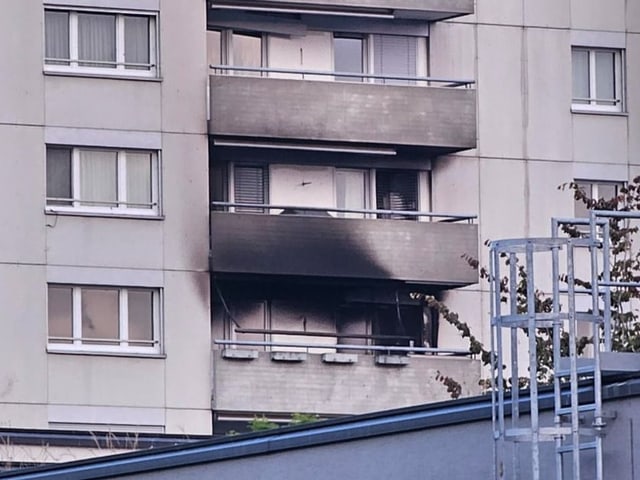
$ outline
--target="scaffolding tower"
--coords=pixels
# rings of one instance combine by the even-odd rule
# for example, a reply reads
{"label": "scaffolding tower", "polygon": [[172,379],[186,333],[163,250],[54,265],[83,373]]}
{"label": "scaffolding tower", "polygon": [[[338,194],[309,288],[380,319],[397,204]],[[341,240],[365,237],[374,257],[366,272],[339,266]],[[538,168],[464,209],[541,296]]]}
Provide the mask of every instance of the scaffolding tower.
{"label": "scaffolding tower", "polygon": [[[602,410],[602,375],[611,372],[638,371],[638,354],[611,352],[611,290],[616,288],[639,287],[640,282],[615,282],[611,280],[611,255],[610,220],[640,219],[640,213],[613,211],[591,211],[588,219],[552,219],[552,237],[501,240],[490,243],[492,381],[495,479],[551,478],[548,472],[554,471],[556,480],[604,479],[603,440],[607,423],[614,415]],[[539,384],[553,382],[553,415],[540,414],[548,395],[540,395]],[[583,234],[573,239],[563,234],[563,225],[577,226]],[[579,355],[577,344],[581,333],[592,338],[592,343]],[[552,371],[538,370],[542,355],[551,356]],[[545,351],[538,342],[538,335],[551,340],[552,352]],[[521,386],[529,389],[528,395],[521,392]],[[505,373],[507,361],[510,369]]]}

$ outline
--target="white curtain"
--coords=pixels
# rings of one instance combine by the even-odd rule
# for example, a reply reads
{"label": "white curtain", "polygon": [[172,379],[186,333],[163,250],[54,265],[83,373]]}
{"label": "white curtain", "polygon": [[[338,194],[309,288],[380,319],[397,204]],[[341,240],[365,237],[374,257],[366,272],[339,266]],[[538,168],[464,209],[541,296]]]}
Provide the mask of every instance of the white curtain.
{"label": "white curtain", "polygon": [[88,150],[84,150],[80,152],[80,180],[81,200],[87,202],[86,204],[90,206],[102,205],[107,206],[113,206],[117,200],[117,152]]}
{"label": "white curtain", "polygon": [[152,158],[150,153],[140,153],[126,152],[126,159],[127,187],[127,202],[141,205],[128,205],[133,208],[151,208],[152,196]]}
{"label": "white curtain", "polygon": [[78,16],[78,54],[79,60],[93,60],[103,62],[114,62],[112,63],[97,63],[85,62],[81,65],[107,67],[116,68],[116,19],[115,15],[105,14],[98,14],[80,13]]}
{"label": "white curtain", "polygon": [[[338,208],[351,209],[364,209],[366,205],[365,202],[365,181],[366,175],[364,171],[352,170],[336,170],[336,205]],[[338,213],[339,217],[361,218],[365,215],[358,213]]]}
{"label": "white curtain", "polygon": [[610,105],[614,103],[610,101],[615,98],[615,69],[614,52],[595,52],[596,78],[596,90],[595,95],[597,99],[606,100],[598,102],[600,104]]}
{"label": "white curtain", "polygon": [[[125,34],[125,63],[133,63],[150,64],[149,39],[149,18],[140,16],[124,16]],[[129,69],[147,70],[151,67],[145,66],[125,66]]]}
{"label": "white curtain", "polygon": [[[135,345],[135,341],[146,340],[148,341],[153,340],[153,292],[149,290],[128,289],[128,335],[130,342]],[[149,343],[141,342],[140,346],[150,346]]]}
{"label": "white curtain", "polygon": [[[69,16],[68,12],[48,10],[45,13],[45,57],[52,59],[69,59],[70,55],[69,50]],[[68,61],[63,61],[47,60],[46,63],[53,64],[68,64]]]}

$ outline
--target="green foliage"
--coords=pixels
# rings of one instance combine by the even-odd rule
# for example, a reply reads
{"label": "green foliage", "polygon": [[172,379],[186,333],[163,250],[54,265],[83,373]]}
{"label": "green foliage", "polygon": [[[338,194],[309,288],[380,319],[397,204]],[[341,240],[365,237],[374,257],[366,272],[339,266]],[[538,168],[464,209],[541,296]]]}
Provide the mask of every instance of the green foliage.
{"label": "green foliage", "polygon": [[[612,350],[622,352],[640,352],[640,325],[637,308],[640,301],[640,291],[635,287],[612,289],[611,296]],[[634,237],[639,231],[637,223],[624,219],[611,218],[609,222],[611,249],[611,257],[610,279],[616,282],[640,282],[640,251],[633,245]],[[563,190],[567,189],[573,192],[574,199],[584,203],[588,209],[600,210],[635,211],[640,211],[640,177],[636,177],[628,184],[620,188],[617,196],[609,199],[592,199],[574,182],[563,184],[559,188]],[[567,226],[564,230],[569,236],[576,237],[584,235],[583,230],[574,226]],[[576,280],[575,284],[589,289],[591,285],[590,280]],[[599,279],[603,278],[603,272],[599,272]]]}
{"label": "green foliage", "polygon": [[254,416],[253,420],[248,423],[248,429],[253,432],[263,431],[278,428],[279,426],[275,423],[270,421],[266,416],[263,415],[259,417],[258,416]]}
{"label": "green foliage", "polygon": [[320,419],[317,414],[299,413],[293,413],[291,416],[291,425],[298,425],[310,423],[318,421]]}

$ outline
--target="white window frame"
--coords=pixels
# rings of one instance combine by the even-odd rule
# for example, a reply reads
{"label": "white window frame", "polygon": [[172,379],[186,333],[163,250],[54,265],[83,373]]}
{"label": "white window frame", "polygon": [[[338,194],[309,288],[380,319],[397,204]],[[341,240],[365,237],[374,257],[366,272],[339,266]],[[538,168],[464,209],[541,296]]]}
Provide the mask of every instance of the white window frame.
{"label": "white window frame", "polygon": [[[580,51],[588,53],[589,94],[589,98],[580,99],[576,99],[572,91],[572,103],[571,107],[573,111],[584,112],[624,112],[624,104],[624,50],[613,48],[600,48],[577,46],[572,46],[571,52]],[[614,55],[614,99],[602,99],[596,98],[597,79],[596,70],[596,53],[600,52],[611,53]],[[597,102],[616,102],[612,105],[604,105]],[[588,101],[588,103],[578,103],[577,100],[584,101]]]}
{"label": "white window frame", "polygon": [[[158,13],[145,11],[98,9],[90,8],[74,9],[45,5],[44,11],[51,10],[63,11],[69,13],[69,59],[44,58],[44,72],[51,72],[84,74],[102,76],[121,76],[132,77],[155,78],[159,76],[158,59],[159,46],[158,41]],[[78,58],[78,16],[82,13],[98,13],[116,15],[116,57],[115,68],[95,66],[82,66]],[[124,18],[128,15],[142,16],[149,19],[149,59],[148,70],[142,70],[126,68],[124,46],[125,42],[124,31]],[[68,65],[48,63],[54,62],[69,61]],[[46,36],[43,34],[43,42],[46,42]],[[46,45],[43,45],[43,51],[46,51]],[[46,29],[45,21],[43,17],[43,24]],[[93,63],[89,61],[82,61]]]}
{"label": "white window frame", "polygon": [[[71,199],[46,197],[46,211],[52,213],[81,213],[97,215],[132,216],[157,217],[161,215],[160,202],[160,170],[160,155],[158,151],[145,149],[138,150],[129,148],[125,149],[94,147],[76,147],[48,144],[47,147],[56,148],[66,148],[71,149]],[[80,151],[95,151],[116,152],[117,156],[117,199],[112,206],[94,206],[88,205],[79,197],[81,189],[80,180]],[[127,203],[127,197],[126,158],[127,152],[138,153],[149,153],[152,159],[151,178],[151,199],[150,208],[137,208],[133,205]],[[69,201],[72,205],[64,205],[48,203],[52,201]],[[100,200],[100,204],[109,203]]]}
{"label": "white window frame", "polygon": [[[161,354],[162,320],[162,289],[158,288],[138,287],[127,287],[108,285],[88,285],[48,283],[46,287],[64,287],[72,289],[72,337],[53,337],[47,334],[47,352],[98,353],[154,355]],[[82,288],[96,288],[113,289],[118,291],[119,315],[119,339],[82,338]],[[150,346],[129,345],[128,330],[128,288],[135,290],[147,290],[152,292],[152,323],[153,339],[148,342]],[[107,342],[119,342],[119,345],[99,345],[100,340]],[[143,340],[132,340],[132,343],[143,343]],[[49,328],[49,321],[47,317],[47,331]]]}

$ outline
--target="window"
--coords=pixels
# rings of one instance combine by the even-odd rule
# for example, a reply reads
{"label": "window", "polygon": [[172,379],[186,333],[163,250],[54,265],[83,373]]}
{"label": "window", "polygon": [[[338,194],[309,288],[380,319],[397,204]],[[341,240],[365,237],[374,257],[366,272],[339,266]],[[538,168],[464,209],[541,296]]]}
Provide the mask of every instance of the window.
{"label": "window", "polygon": [[45,9],[45,71],[51,71],[151,77],[157,75],[156,16],[130,13],[111,13],[107,11],[73,11],[57,9]]}
{"label": "window", "polygon": [[[366,73],[365,52],[365,41],[362,37],[352,36],[343,36],[335,34],[334,39],[334,71],[340,73],[354,73],[361,74]],[[350,77],[346,76],[338,76],[334,79],[338,81],[351,81],[362,82],[363,78],[359,76]]]}
{"label": "window", "polygon": [[47,146],[46,155],[47,187],[47,210],[59,212],[85,212],[99,214],[115,214],[157,216],[159,212],[159,184],[158,153],[140,150],[124,150],[89,148],[77,148],[61,146]]}
{"label": "window", "polygon": [[[376,209],[381,210],[408,211],[418,211],[418,172],[410,170],[376,170]],[[405,219],[412,219],[416,221],[417,217],[398,214],[388,214],[379,216],[382,218]]]}
{"label": "window", "polygon": [[[595,182],[580,180],[576,180],[575,182],[579,189],[583,191],[587,197],[596,200],[601,200],[606,201],[613,200],[619,194],[619,188],[623,185],[619,182]],[[576,218],[589,218],[589,209],[585,203],[581,200],[575,200],[574,211]]]}
{"label": "window", "polygon": [[623,90],[623,83],[622,79],[623,73],[622,62],[623,52],[620,50],[572,47],[573,92],[572,109],[582,111],[622,112],[623,108],[622,94]]}
{"label": "window", "polygon": [[[268,203],[268,173],[266,167],[262,166],[240,165],[235,165],[233,169],[234,179],[233,185],[234,189],[234,203],[258,204],[262,205]],[[263,213],[264,209],[253,207],[236,207],[234,211],[245,212]]]}
{"label": "window", "polygon": [[159,335],[160,293],[158,289],[140,288],[128,288],[104,286],[79,286],[52,284],[48,285],[48,345],[50,349],[66,351],[118,352],[137,353],[159,353]]}

